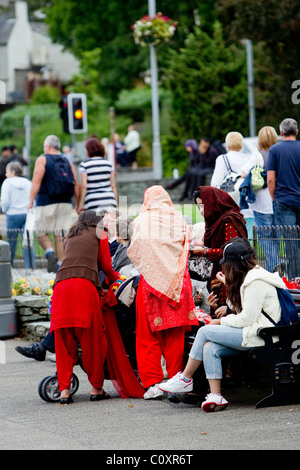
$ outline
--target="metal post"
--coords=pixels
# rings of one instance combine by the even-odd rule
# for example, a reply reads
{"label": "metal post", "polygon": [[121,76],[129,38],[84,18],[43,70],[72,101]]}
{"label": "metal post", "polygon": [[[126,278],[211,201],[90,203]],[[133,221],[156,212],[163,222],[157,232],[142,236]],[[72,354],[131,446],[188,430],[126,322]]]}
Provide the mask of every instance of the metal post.
{"label": "metal post", "polygon": [[246,41],[247,63],[247,68],[248,90],[248,94],[249,116],[249,129],[250,137],[256,136],[256,127],[255,108],[254,85],[253,61],[253,54],[252,41],[247,39]]}
{"label": "metal post", "polygon": [[28,165],[26,170],[28,173],[28,177],[31,178],[31,155],[30,157],[31,151],[31,116],[29,115],[25,115],[24,119],[25,135],[25,147],[23,150],[23,155],[24,157],[27,161]]}
{"label": "metal post", "polygon": [[[162,179],[162,159],[160,137],[160,130],[159,109],[158,86],[157,58],[156,54],[156,50],[155,46],[151,44],[150,47],[150,57],[151,79],[152,112],[153,141],[152,147],[153,159],[153,173],[155,179]],[[155,0],[148,0],[149,16],[154,17],[156,13],[156,9]]]}

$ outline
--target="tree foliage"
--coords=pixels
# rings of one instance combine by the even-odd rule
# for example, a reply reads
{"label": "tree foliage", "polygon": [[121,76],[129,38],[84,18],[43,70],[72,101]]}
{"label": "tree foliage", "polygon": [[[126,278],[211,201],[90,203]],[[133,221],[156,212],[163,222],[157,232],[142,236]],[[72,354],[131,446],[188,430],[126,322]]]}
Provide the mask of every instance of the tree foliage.
{"label": "tree foliage", "polygon": [[174,131],[181,139],[192,138],[198,139],[204,136],[222,140],[229,131],[236,130],[246,135],[248,131],[248,114],[245,49],[241,47],[234,46],[226,47],[223,38],[221,25],[216,22],[212,38],[198,27],[194,27],[194,32],[189,34],[183,48],[179,51],[172,51],[167,69],[168,75],[167,83],[172,91],[174,118]]}
{"label": "tree foliage", "polygon": [[[117,98],[119,92],[123,89],[130,89],[149,67],[149,51],[134,44],[131,28],[132,24],[148,12],[148,1],[128,0],[124,3],[117,0],[103,0],[79,2],[75,0],[52,0],[49,6],[44,9],[47,15],[46,21],[49,25],[49,33],[53,40],[61,44],[81,60],[84,51],[89,51],[100,47],[102,51],[101,63],[98,71],[99,75],[99,88],[105,95],[113,100]],[[182,44],[187,33],[193,26],[197,15],[201,16],[203,27],[209,29],[215,14],[215,0],[207,0],[204,5],[197,0],[191,0],[187,2],[180,0],[161,0],[156,7],[166,15],[178,21],[178,27],[173,43],[174,47]],[[168,53],[168,47],[161,46],[160,63],[164,63],[164,58]]]}
{"label": "tree foliage", "polygon": [[300,78],[300,12],[298,0],[242,0],[218,0],[218,12],[220,19],[224,25],[224,33],[228,42],[235,43],[244,38],[252,39],[254,46],[254,60],[256,105],[259,125],[277,125],[283,118],[288,116],[300,119],[300,107],[293,104],[291,98],[293,90],[291,86],[294,81]]}

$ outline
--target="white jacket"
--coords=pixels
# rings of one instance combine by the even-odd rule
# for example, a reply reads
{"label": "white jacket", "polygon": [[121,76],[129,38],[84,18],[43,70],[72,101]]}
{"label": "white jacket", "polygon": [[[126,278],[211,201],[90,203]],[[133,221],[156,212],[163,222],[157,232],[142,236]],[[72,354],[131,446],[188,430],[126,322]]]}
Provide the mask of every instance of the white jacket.
{"label": "white jacket", "polygon": [[257,335],[258,330],[261,328],[275,326],[262,314],[262,308],[275,322],[279,321],[281,314],[281,309],[277,294],[276,287],[282,288],[286,287],[282,279],[280,278],[278,273],[271,273],[259,266],[248,272],[240,289],[242,310],[239,314],[231,314],[221,318],[221,325],[225,325],[234,327],[243,328],[243,340],[242,345],[246,347],[264,346],[264,340]]}
{"label": "white jacket", "polygon": [[1,191],[1,201],[2,211],[7,215],[27,214],[27,205],[29,204],[30,200],[31,182],[24,177],[18,177],[14,176],[5,179],[2,186]]}

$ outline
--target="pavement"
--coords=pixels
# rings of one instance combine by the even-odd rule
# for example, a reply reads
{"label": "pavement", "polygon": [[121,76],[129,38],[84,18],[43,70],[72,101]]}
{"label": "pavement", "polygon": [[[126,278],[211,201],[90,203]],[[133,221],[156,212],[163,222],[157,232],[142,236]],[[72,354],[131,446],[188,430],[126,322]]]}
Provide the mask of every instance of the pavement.
{"label": "pavement", "polygon": [[[145,464],[192,464],[198,462],[198,452],[205,450],[296,450],[300,448],[300,405],[255,409],[255,403],[266,394],[264,390],[239,388],[225,391],[224,395],[231,404],[225,411],[216,413],[206,413],[196,405],[171,404],[166,397],[158,401],[139,399],[122,399],[115,390],[111,381],[105,380],[104,389],[111,394],[111,399],[93,403],[89,401],[90,386],[85,374],[78,365],[74,370],[79,379],[79,388],[74,397],[74,403],[67,406],[47,402],[41,399],[38,393],[38,385],[44,377],[56,374],[56,364],[47,360],[40,362],[23,357],[15,351],[15,346],[31,344],[23,339],[15,338],[0,341],[0,450],[103,450],[100,454],[101,462],[107,465],[128,463],[135,467],[145,468]],[[139,459],[126,462],[124,457]]]}

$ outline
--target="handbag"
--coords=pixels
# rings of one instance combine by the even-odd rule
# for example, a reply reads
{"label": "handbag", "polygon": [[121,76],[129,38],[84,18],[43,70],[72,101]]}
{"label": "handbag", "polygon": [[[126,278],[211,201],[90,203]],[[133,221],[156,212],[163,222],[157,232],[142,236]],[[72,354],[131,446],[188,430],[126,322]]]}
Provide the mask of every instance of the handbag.
{"label": "handbag", "polygon": [[206,281],[211,278],[212,268],[213,268],[213,264],[208,258],[197,255],[194,254],[190,252],[189,254],[188,263],[188,269],[192,278],[193,278],[193,272],[196,276],[196,280],[197,279],[201,281]]}
{"label": "handbag", "polygon": [[259,166],[258,161],[258,154],[256,154],[256,163],[254,167],[252,168],[251,173],[251,183],[253,191],[257,191],[259,189],[263,188],[264,184],[265,184],[265,180],[262,174],[264,171],[264,169]]}
{"label": "handbag", "polygon": [[219,189],[226,191],[232,198],[236,202],[238,201],[240,196],[239,192],[239,188],[241,184],[243,181],[243,179],[240,174],[237,173],[233,171],[230,165],[228,158],[226,154],[222,155],[228,172],[223,180],[223,181],[220,186]]}

